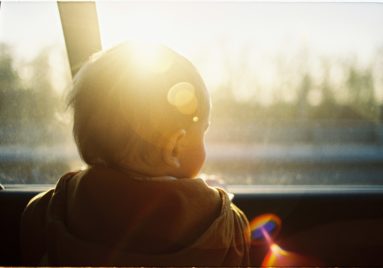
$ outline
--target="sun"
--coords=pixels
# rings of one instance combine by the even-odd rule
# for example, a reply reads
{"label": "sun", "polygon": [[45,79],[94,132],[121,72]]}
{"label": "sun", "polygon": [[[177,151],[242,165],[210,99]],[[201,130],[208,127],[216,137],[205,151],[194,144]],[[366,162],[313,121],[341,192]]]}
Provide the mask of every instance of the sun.
{"label": "sun", "polygon": [[114,3],[114,5],[110,6],[105,2],[101,2],[97,4],[97,11],[98,13],[103,46],[104,48],[108,48],[124,40],[130,40],[145,43],[159,43],[166,44],[169,39],[173,40],[178,37],[173,30],[171,19],[172,15],[165,8],[160,5],[142,5],[132,2],[128,3],[120,2]]}

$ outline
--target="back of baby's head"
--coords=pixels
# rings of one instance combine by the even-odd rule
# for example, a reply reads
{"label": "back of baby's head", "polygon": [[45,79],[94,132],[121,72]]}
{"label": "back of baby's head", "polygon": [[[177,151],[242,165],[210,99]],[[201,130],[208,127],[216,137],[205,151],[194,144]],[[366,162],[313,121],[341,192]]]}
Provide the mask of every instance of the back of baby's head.
{"label": "back of baby's head", "polygon": [[205,87],[202,79],[191,63],[185,58],[164,46],[143,44],[123,43],[109,50],[93,55],[87,63],[83,66],[74,79],[72,89],[69,95],[69,105],[73,108],[74,116],[73,134],[80,154],[84,161],[90,165],[102,164],[109,165],[118,165],[123,161],[155,161],[156,152],[161,149],[161,144],[168,134],[178,128],[186,128],[203,117],[209,104]]}

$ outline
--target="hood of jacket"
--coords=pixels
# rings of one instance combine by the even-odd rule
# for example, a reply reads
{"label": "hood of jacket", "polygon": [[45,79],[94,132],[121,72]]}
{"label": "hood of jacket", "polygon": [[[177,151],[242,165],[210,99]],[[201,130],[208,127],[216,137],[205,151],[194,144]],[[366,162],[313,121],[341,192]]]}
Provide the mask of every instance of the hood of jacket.
{"label": "hood of jacket", "polygon": [[60,179],[54,191],[50,191],[50,198],[42,198],[47,200],[44,226],[46,239],[46,265],[123,265],[142,265],[146,266],[159,265],[241,265],[248,254],[247,221],[243,213],[232,204],[226,192],[220,189],[210,188],[202,179],[176,179],[169,177],[147,178],[135,177],[125,173],[104,167],[94,167],[80,172],[67,174]]}

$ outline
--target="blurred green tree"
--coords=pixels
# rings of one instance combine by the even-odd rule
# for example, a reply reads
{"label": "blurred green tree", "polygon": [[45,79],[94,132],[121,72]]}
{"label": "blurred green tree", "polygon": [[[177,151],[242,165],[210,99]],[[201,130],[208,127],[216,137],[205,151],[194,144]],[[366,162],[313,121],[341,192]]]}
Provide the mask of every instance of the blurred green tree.
{"label": "blurred green tree", "polygon": [[13,59],[11,51],[9,46],[5,44],[0,44],[0,122],[3,124],[7,123],[10,114],[14,114],[18,111],[15,102],[12,101],[14,95],[18,95],[16,91],[20,90],[20,78],[15,68]]}
{"label": "blurred green tree", "polygon": [[[9,46],[5,44],[0,44],[0,137],[1,143],[8,143],[23,142],[27,140],[32,143],[49,137],[40,137],[45,133],[49,136],[47,129],[52,128],[53,124],[56,120],[55,116],[61,104],[59,93],[55,91],[52,85],[50,59],[50,49],[43,49],[31,62],[26,63],[22,66],[28,77],[20,76],[11,50]],[[41,131],[40,135],[36,130]]]}

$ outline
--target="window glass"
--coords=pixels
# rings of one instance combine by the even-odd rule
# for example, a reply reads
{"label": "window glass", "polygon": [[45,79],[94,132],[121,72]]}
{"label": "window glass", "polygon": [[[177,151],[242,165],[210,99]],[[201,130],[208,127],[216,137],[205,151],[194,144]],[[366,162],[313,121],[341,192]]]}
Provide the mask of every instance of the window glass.
{"label": "window glass", "polygon": [[209,174],[216,174],[230,184],[383,184],[383,178],[383,138],[381,107],[383,98],[383,5],[374,3],[301,3],[213,2],[156,3],[122,2],[99,2],[98,7],[103,45],[109,47],[125,39],[156,41],[167,45],[189,58],[201,72],[211,93],[212,101],[211,127],[207,135],[208,158],[203,171]]}
{"label": "window glass", "polygon": [[[380,29],[383,24],[383,4],[371,3],[295,3],[233,2],[112,2],[102,1],[97,4],[103,48],[107,48],[125,40],[145,40],[163,43],[189,58],[201,72],[212,96],[211,125],[206,137],[208,157],[203,172],[216,175],[229,184],[383,184],[383,128],[382,124],[383,78],[383,36]],[[56,2],[2,2],[0,16],[0,183],[53,183],[65,172],[82,166],[72,139],[70,117],[65,111],[64,93],[70,82],[70,74],[57,6]]]}
{"label": "window glass", "polygon": [[64,90],[69,86],[70,74],[57,6],[55,2],[3,2],[1,3],[0,18],[0,179],[0,183],[4,184],[37,183],[53,183],[57,181],[58,177],[72,168],[77,168],[80,164],[71,136],[70,124],[64,114],[65,104],[63,97]]}

